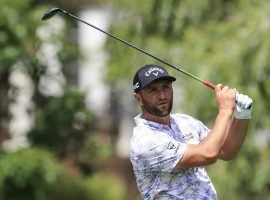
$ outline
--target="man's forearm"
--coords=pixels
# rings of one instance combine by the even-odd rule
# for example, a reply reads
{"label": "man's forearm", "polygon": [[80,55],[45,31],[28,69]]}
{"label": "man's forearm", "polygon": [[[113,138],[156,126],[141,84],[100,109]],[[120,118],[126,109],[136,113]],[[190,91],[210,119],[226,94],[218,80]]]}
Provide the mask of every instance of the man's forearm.
{"label": "man's forearm", "polygon": [[233,158],[239,151],[243,144],[247,133],[249,121],[249,119],[237,119],[235,117],[230,128],[225,142],[220,153],[220,154],[219,158],[223,160],[229,160]]}
{"label": "man's forearm", "polygon": [[216,118],[215,123],[211,131],[207,137],[198,145],[192,144],[188,144],[187,147],[186,151],[179,163],[175,166],[175,169],[184,168],[188,168],[198,166],[205,166],[211,164],[213,164],[218,158],[220,152],[226,140],[227,135],[232,122],[233,111],[220,111]]}
{"label": "man's forearm", "polygon": [[203,141],[201,145],[205,146],[205,147],[209,153],[218,155],[224,145],[226,141],[227,135],[230,129],[232,121],[233,112],[228,110],[229,111],[220,111],[215,121],[215,123],[210,133],[207,138]]}

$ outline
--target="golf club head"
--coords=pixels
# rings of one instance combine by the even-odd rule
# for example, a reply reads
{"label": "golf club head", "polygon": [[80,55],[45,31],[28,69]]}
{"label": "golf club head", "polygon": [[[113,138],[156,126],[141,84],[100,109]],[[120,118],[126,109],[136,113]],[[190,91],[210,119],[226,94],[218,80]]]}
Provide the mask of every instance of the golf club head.
{"label": "golf club head", "polygon": [[50,9],[43,15],[42,20],[44,21],[49,19],[55,15],[60,11],[63,11],[59,8],[55,7]]}

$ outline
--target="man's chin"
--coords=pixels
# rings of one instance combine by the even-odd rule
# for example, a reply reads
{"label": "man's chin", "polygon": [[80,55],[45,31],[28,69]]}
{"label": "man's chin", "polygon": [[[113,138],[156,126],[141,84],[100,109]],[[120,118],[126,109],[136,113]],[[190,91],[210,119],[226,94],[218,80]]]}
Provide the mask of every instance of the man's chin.
{"label": "man's chin", "polygon": [[160,112],[159,114],[158,112],[156,116],[161,117],[167,117],[170,113],[169,112],[163,113],[165,112]]}

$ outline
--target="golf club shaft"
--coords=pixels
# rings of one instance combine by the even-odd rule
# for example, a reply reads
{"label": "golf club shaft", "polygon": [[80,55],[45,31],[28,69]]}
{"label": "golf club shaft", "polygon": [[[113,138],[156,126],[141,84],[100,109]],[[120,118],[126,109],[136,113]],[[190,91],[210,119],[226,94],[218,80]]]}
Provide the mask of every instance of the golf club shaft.
{"label": "golf club shaft", "polygon": [[99,28],[94,25],[87,22],[68,12],[59,8],[52,8],[44,15],[42,19],[44,20],[48,19],[54,15],[59,11],[85,24],[107,35],[133,48],[155,59],[172,68],[183,73],[188,76],[198,81],[212,89],[215,90],[215,85],[210,82],[206,81],[204,81],[201,79],[189,73],[184,70],[177,67],[163,60],[136,46],[118,37]]}

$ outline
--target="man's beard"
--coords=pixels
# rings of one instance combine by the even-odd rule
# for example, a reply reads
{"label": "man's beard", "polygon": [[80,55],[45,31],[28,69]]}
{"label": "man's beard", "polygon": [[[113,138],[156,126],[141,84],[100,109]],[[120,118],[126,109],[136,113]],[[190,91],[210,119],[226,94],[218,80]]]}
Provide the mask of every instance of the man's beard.
{"label": "man's beard", "polygon": [[165,117],[170,114],[171,110],[172,110],[173,98],[169,101],[169,105],[167,109],[166,110],[162,110],[152,104],[151,104],[148,102],[142,97],[143,105],[146,111],[147,111],[151,114],[155,116],[161,117]]}

